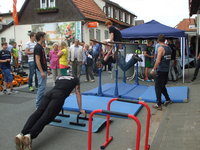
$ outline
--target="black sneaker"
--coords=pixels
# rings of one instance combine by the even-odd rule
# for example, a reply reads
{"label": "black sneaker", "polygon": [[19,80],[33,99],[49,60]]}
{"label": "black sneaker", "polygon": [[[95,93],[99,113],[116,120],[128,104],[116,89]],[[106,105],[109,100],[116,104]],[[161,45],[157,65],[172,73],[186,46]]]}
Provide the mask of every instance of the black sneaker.
{"label": "black sneaker", "polygon": [[162,111],[162,106],[159,106],[156,104],[152,106],[153,108],[158,110]]}
{"label": "black sneaker", "polygon": [[196,80],[196,77],[193,77],[191,81],[194,82],[192,81]]}
{"label": "black sneaker", "polygon": [[3,93],[6,94],[7,94],[7,90],[3,90]]}
{"label": "black sneaker", "polygon": [[166,106],[169,104],[170,104],[174,103],[170,100],[166,101],[165,101],[163,105]]}

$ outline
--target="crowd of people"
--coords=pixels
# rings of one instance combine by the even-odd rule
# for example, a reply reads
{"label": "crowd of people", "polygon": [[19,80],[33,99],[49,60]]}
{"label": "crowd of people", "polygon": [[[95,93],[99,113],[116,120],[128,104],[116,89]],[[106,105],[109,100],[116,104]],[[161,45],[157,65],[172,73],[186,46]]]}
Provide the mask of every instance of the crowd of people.
{"label": "crowd of people", "polygon": [[[117,62],[119,66],[123,71],[127,70],[137,62],[142,60],[135,55],[134,54],[128,62],[125,61],[125,56],[120,55],[123,50],[122,44],[118,44],[118,52],[110,42],[122,42],[122,36],[118,28],[114,27],[109,20],[105,25],[109,29],[110,37],[107,41],[104,42],[105,47],[102,47],[102,44],[94,40],[88,44],[80,41],[78,39],[74,40],[72,45],[70,47],[64,40],[60,43],[55,42],[48,54],[45,51],[46,32],[38,32],[36,33],[32,32],[29,34],[30,40],[26,45],[25,53],[28,57],[29,75],[28,87],[30,91],[34,91],[33,78],[35,75],[35,88],[37,88],[36,101],[36,110],[29,118],[25,124],[20,134],[15,137],[16,147],[17,150],[32,150],[32,139],[36,138],[46,125],[50,123],[59,113],[66,99],[74,89],[76,94],[78,107],[82,114],[86,113],[82,108],[82,100],[80,88],[80,81],[82,65],[85,65],[86,82],[95,82],[95,77],[98,73],[98,67],[104,68],[105,71],[108,65],[108,71],[112,71],[112,64]],[[161,94],[163,94],[166,99],[165,105],[172,103],[167,91],[166,86],[169,77],[174,81],[178,79],[176,75],[176,58],[177,48],[171,39],[168,39],[166,44],[166,39],[164,35],[160,35],[157,40],[157,45],[151,40],[147,40],[147,45],[134,51],[138,54],[143,52],[145,59],[145,73],[144,80],[148,82],[151,81],[149,77],[150,74],[155,76],[155,91],[157,100],[157,104],[152,107],[156,109],[162,110]],[[12,46],[7,44],[6,42],[2,42],[2,49],[0,52],[0,64],[2,72],[4,76],[4,93],[10,93],[15,92],[12,85],[11,62],[12,60],[14,68],[19,68],[21,59],[19,55],[19,51],[17,48],[17,43],[13,41]],[[52,74],[54,84],[52,89],[46,93],[45,92],[47,80],[47,76]],[[9,86],[10,90],[7,91]]]}

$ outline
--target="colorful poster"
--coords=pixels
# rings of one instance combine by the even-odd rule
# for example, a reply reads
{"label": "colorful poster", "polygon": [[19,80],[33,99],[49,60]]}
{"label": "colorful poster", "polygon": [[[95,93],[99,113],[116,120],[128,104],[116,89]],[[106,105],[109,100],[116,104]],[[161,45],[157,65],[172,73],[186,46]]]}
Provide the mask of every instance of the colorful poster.
{"label": "colorful poster", "polygon": [[81,42],[82,38],[82,31],[81,22],[63,22],[61,23],[52,23],[40,24],[32,25],[32,31],[35,32],[42,31],[46,33],[47,44],[50,45],[51,45],[55,42],[57,42],[66,41],[69,47],[71,45],[74,39],[79,39]]}

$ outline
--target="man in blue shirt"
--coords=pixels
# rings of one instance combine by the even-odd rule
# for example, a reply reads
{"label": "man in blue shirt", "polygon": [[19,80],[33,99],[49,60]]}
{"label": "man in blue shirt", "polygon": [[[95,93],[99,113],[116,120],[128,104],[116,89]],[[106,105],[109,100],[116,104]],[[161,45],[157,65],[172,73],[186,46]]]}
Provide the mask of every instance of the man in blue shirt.
{"label": "man in blue shirt", "polygon": [[96,74],[98,74],[98,71],[96,65],[98,59],[101,53],[101,49],[102,49],[100,45],[101,44],[99,44],[94,41],[93,42],[92,50],[93,58],[93,63],[94,61],[93,66],[93,72]]}
{"label": "man in blue shirt", "polygon": [[[8,47],[6,42],[5,42],[1,44],[3,49],[0,52],[0,65],[4,78],[4,88],[3,93],[6,94],[11,94],[11,93],[13,90],[13,84],[12,86],[13,77],[11,73],[11,67],[10,63],[11,59],[11,52],[7,50],[7,46]],[[7,91],[7,88],[10,87],[11,89]]]}

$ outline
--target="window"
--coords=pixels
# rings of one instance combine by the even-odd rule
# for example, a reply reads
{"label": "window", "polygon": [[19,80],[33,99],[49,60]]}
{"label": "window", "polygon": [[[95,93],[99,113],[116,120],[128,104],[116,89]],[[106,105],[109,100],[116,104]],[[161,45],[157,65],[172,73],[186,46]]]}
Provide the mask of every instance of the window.
{"label": "window", "polygon": [[49,0],[49,7],[51,8],[57,6],[55,4],[55,0]]}
{"label": "window", "polygon": [[113,7],[111,7],[110,10],[111,13],[110,17],[113,18]]}
{"label": "window", "polygon": [[40,8],[47,8],[47,0],[40,0]]}
{"label": "window", "polygon": [[111,7],[107,7],[108,11],[107,9],[107,16],[110,17],[111,17]]}
{"label": "window", "polygon": [[120,21],[123,21],[123,13],[124,12],[120,11]]}
{"label": "window", "polygon": [[129,24],[130,24],[130,15],[128,14],[126,14],[126,23]]}
{"label": "window", "polygon": [[189,29],[196,29],[195,25],[190,24],[189,27]]}
{"label": "window", "polygon": [[104,33],[105,33],[105,39],[109,39],[109,33],[106,29]]}
{"label": "window", "polygon": [[130,24],[133,25],[134,25],[134,17],[132,16],[130,16]]}
{"label": "window", "polygon": [[56,7],[56,0],[40,0],[40,8],[49,8]]}
{"label": "window", "polygon": [[114,12],[115,18],[113,18],[119,20],[119,10],[117,9],[116,8]]}
{"label": "window", "polygon": [[94,33],[94,29],[89,29],[89,38],[94,40],[95,38]]}
{"label": "window", "polygon": [[124,23],[126,18],[125,17],[125,12],[123,12],[123,21]]}
{"label": "window", "polygon": [[96,29],[96,39],[97,41],[101,41],[101,30],[100,29]]}

